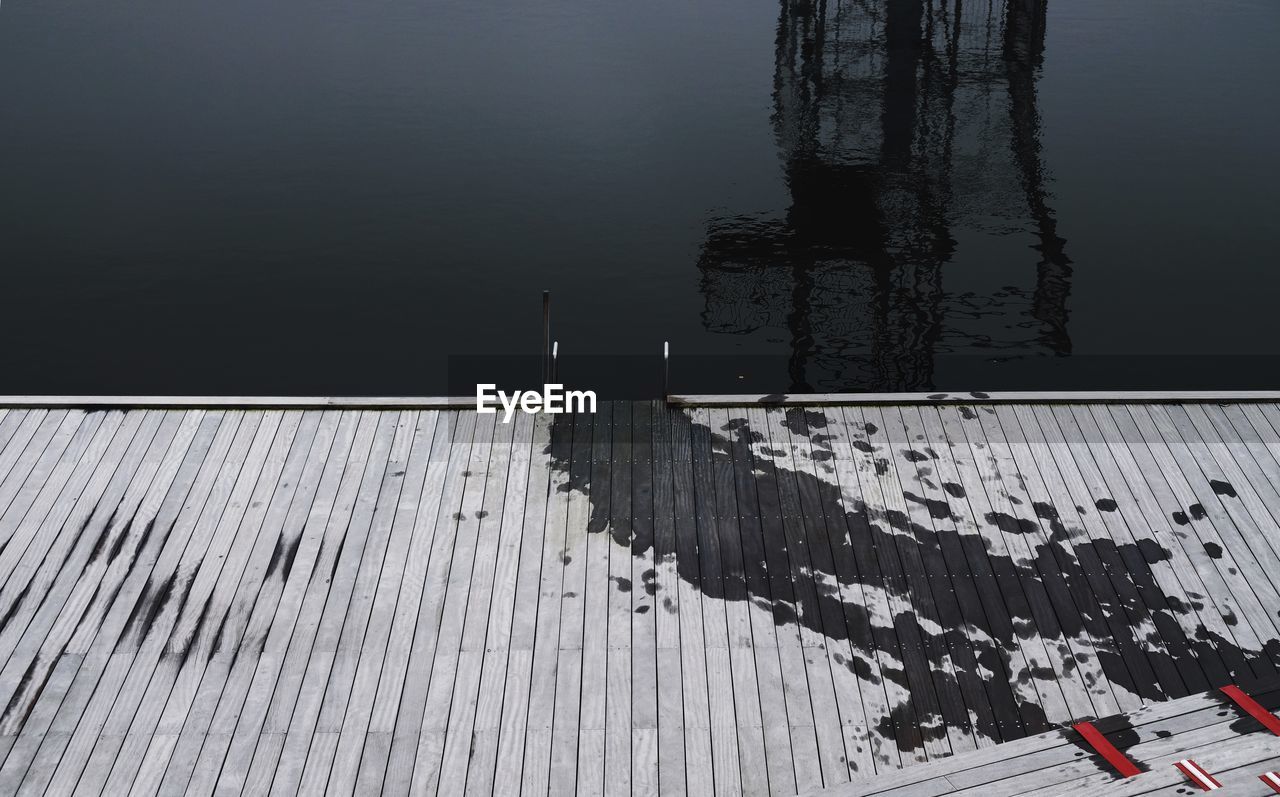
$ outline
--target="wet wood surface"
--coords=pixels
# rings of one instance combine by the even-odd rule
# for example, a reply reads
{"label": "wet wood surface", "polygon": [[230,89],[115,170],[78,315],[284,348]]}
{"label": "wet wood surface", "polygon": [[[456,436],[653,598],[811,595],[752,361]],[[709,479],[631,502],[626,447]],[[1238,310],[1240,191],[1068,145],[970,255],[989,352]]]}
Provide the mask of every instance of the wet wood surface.
{"label": "wet wood surface", "polygon": [[[500,417],[427,407],[0,407],[0,794],[797,794],[856,782],[897,783],[913,768],[939,788],[979,788],[944,768],[946,761],[1004,760],[1069,721],[1152,710],[1227,683],[1275,677],[1280,663],[1280,406],[1270,403],[965,403],[961,400],[908,404],[693,406],[613,402],[591,415]],[[1070,751],[1083,783],[1100,771]],[[1055,746],[1028,752],[1049,762]]]}
{"label": "wet wood surface", "polygon": [[[1193,794],[1199,791],[1173,763],[1189,758],[1222,784],[1228,794],[1267,795],[1275,792],[1260,780],[1261,774],[1273,770],[1280,759],[1280,739],[1227,698],[1215,691],[1150,705],[1128,714],[1113,715],[1094,721],[1095,729],[1141,771],[1123,779],[1080,734],[1065,728],[1005,743],[995,748],[959,755],[892,773],[885,773],[810,793],[807,797],[956,797],[967,794],[988,797],[1048,797],[1103,794]],[[1280,710],[1280,679],[1274,677],[1250,684],[1249,693],[1266,711]]]}

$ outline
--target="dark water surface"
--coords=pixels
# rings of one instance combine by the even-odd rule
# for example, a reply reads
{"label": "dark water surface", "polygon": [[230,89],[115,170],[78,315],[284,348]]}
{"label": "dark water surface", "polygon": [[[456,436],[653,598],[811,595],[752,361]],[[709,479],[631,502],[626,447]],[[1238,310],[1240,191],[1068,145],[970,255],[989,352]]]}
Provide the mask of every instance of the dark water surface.
{"label": "dark water surface", "polygon": [[555,293],[555,336],[567,353],[632,357],[582,367],[583,384],[632,374],[631,393],[658,392],[656,355],[665,339],[682,356],[673,390],[738,391],[1186,387],[1280,387],[1275,297],[1280,284],[1280,4],[1272,0],[982,0],[789,3],[772,0],[555,0],[314,2],[9,0],[0,14],[0,392],[430,394],[448,391],[448,356],[536,353],[541,346],[540,290]]}

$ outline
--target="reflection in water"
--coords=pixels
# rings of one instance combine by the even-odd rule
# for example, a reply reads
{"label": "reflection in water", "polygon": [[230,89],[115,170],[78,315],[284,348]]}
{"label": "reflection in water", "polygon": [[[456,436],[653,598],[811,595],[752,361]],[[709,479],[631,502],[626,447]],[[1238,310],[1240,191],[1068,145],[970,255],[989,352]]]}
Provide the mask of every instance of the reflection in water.
{"label": "reflection in water", "polygon": [[[778,26],[773,121],[792,201],[785,217],[743,216],[713,220],[699,264],[705,301],[704,323],[711,331],[741,334],[781,327],[790,333],[790,390],[870,388],[908,390],[934,388],[934,354],[997,349],[1004,355],[1070,354],[1066,306],[1072,269],[1048,199],[1040,153],[1036,82],[1043,51],[1045,0],[814,0],[784,0]],[[945,291],[941,272],[957,250],[956,229],[1001,235],[1029,230],[1038,259],[1032,288],[1006,287],[987,293]],[[1032,280],[1028,272],[1007,279],[1023,286]]]}

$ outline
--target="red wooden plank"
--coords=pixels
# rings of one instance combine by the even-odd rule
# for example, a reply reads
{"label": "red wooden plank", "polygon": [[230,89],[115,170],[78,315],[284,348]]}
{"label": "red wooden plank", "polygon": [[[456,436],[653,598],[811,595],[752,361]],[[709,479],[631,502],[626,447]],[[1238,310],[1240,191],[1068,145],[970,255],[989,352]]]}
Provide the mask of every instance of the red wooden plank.
{"label": "red wooden plank", "polygon": [[1078,733],[1123,777],[1131,777],[1141,772],[1137,765],[1109,741],[1091,723],[1083,722],[1071,726]]}
{"label": "red wooden plank", "polygon": [[1203,790],[1208,791],[1222,788],[1222,784],[1192,760],[1185,759],[1175,763],[1175,767],[1184,773],[1191,782]]}
{"label": "red wooden plank", "polygon": [[1280,719],[1263,707],[1238,687],[1234,685],[1229,685],[1221,688],[1221,692],[1227,696],[1241,708],[1274,734],[1280,736]]}

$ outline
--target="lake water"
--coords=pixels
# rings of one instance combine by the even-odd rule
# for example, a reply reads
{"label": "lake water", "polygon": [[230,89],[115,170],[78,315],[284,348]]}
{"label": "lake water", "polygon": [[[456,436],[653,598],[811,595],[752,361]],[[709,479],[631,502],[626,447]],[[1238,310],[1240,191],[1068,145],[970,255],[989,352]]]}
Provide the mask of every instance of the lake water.
{"label": "lake water", "polygon": [[874,0],[813,3],[754,0],[414,0],[223,0],[8,0],[0,15],[0,393],[437,394],[456,389],[460,361],[503,382],[510,357],[541,351],[541,290],[553,291],[553,333],[566,355],[579,356],[577,381],[657,395],[661,343],[671,341],[675,392],[1280,387],[1274,299],[1280,284],[1280,4],[1273,0]]}

